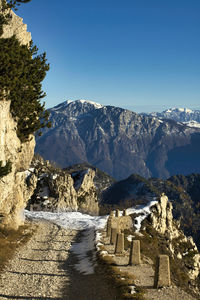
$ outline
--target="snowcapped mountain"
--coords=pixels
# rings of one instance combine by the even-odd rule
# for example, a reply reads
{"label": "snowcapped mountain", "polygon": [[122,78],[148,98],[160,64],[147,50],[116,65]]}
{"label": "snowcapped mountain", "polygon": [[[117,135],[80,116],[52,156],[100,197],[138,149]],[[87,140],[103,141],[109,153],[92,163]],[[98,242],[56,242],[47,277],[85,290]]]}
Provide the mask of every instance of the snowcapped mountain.
{"label": "snowcapped mountain", "polygon": [[[185,123],[187,126],[192,127],[200,127],[200,110],[193,110],[186,108],[170,108],[172,109],[168,109],[160,113],[158,112],[153,112],[148,115],[150,115],[159,118],[165,118],[174,120],[178,122]],[[194,123],[189,123],[192,121]]]}
{"label": "snowcapped mountain", "polygon": [[122,179],[127,177],[134,172],[145,177],[161,177],[165,178],[177,173],[181,173],[186,174],[194,172],[200,172],[200,159],[199,155],[200,147],[200,129],[175,122],[174,120],[160,119],[154,116],[143,115],[137,114],[131,111],[117,107],[107,106],[84,100],[79,100],[75,101],[66,101],[49,110],[52,127],[43,130],[43,135],[37,139],[36,151],[47,160],[54,161],[60,166],[65,167],[78,163],[88,163],[106,172],[117,179]]}
{"label": "snowcapped mountain", "polygon": [[86,113],[84,112],[90,113],[88,112],[92,111],[96,109],[99,109],[103,107],[101,104],[89,100],[85,100],[81,99],[80,100],[72,101],[73,100],[68,100],[59,104],[50,110],[53,111],[56,113],[62,113],[66,115],[75,117],[76,116],[81,116],[79,115]]}

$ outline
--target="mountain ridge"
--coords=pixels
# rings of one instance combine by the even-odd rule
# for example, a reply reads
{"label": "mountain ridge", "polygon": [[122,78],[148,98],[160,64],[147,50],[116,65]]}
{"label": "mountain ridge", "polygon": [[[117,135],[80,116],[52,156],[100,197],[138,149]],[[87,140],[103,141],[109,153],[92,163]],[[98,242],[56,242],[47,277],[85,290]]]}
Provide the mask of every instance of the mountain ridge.
{"label": "mountain ridge", "polygon": [[186,152],[200,149],[200,130],[197,128],[191,128],[183,124],[178,123],[173,120],[159,119],[153,116],[141,115],[131,111],[122,108],[111,106],[102,106],[99,104],[82,100],[70,102],[66,101],[49,110],[52,129],[43,129],[43,135],[37,138],[36,152],[43,156],[47,160],[54,161],[63,167],[79,163],[88,163],[93,165],[117,179],[125,178],[133,173],[137,173],[147,178],[152,176],[165,178],[177,173],[183,173],[182,166],[182,161],[185,161],[187,166],[186,172],[190,173],[200,171],[197,166],[200,165],[198,153],[188,156]]}

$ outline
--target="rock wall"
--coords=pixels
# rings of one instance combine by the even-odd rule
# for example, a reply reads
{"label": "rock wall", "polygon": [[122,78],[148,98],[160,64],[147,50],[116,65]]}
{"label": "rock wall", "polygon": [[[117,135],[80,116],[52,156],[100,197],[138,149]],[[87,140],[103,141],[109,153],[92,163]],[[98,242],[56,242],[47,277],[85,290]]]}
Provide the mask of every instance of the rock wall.
{"label": "rock wall", "polygon": [[[29,32],[27,32],[27,25],[23,23],[23,19],[15,14],[12,10],[8,10],[8,14],[9,12],[11,19],[10,17],[9,23],[3,26],[3,36],[2,34],[1,38],[9,38],[15,35],[18,40],[19,40],[21,44],[26,45],[27,45],[30,43],[31,39],[31,33]],[[1,11],[2,1],[2,0],[0,0],[0,9]]]}
{"label": "rock wall", "polygon": [[[34,154],[35,142],[34,136],[30,136],[29,141],[22,144],[17,136],[16,131],[17,124],[13,119],[10,113],[10,101],[0,101],[0,161],[2,161],[2,166],[4,166],[9,159],[12,164],[12,171],[7,175],[1,178],[0,179],[0,218],[1,226],[17,229],[19,225],[23,224],[23,210],[35,187],[36,183],[36,178],[33,174],[29,180],[29,184],[27,184],[26,177],[26,170],[29,166],[32,160]],[[10,10],[8,11],[11,17],[9,20],[8,24],[3,26],[3,34],[0,38],[8,38],[15,35],[21,44],[28,45],[31,40],[31,34],[27,30],[27,26],[23,22],[22,18],[18,17],[15,13]],[[0,0],[0,8],[1,10],[2,0]]]}
{"label": "rock wall", "polygon": [[35,140],[33,136],[30,137],[30,140],[22,144],[17,136],[16,131],[16,123],[13,119],[10,113],[10,101],[0,101],[0,161],[2,161],[3,167],[9,159],[12,164],[12,171],[7,175],[1,178],[0,179],[0,196],[1,194],[0,204],[1,226],[5,227],[18,228],[19,225],[23,224],[23,210],[35,187],[36,179],[34,175],[31,178],[29,186],[27,185],[26,178],[26,169],[29,168],[32,158],[34,154]]}

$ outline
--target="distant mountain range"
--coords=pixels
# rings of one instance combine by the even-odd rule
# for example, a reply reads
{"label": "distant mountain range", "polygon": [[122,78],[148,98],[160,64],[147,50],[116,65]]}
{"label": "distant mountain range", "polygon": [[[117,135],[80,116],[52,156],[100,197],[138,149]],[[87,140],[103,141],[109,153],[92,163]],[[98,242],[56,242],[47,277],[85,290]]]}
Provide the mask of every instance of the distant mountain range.
{"label": "distant mountain range", "polygon": [[[52,127],[49,129],[44,129],[42,136],[37,138],[36,151],[46,159],[55,162],[62,167],[67,167],[74,164],[81,163],[88,163],[93,165],[106,172],[117,179],[123,179],[134,173],[139,174],[144,177],[155,177],[166,178],[177,173],[182,174],[196,173],[200,172],[200,128],[190,127],[182,123],[193,120],[187,116],[196,116],[194,121],[199,122],[200,115],[199,111],[194,111],[178,109],[169,110],[159,114],[147,115],[135,113],[118,107],[106,106],[90,101],[82,100],[75,101],[66,101],[49,110]],[[175,121],[171,119],[170,114],[174,118],[180,118]]]}
{"label": "distant mountain range", "polygon": [[191,127],[199,127],[200,129],[200,110],[193,110],[186,108],[170,108],[172,109],[168,109],[162,112],[153,112],[149,114],[144,114],[151,116],[163,119],[171,119],[185,124]]}

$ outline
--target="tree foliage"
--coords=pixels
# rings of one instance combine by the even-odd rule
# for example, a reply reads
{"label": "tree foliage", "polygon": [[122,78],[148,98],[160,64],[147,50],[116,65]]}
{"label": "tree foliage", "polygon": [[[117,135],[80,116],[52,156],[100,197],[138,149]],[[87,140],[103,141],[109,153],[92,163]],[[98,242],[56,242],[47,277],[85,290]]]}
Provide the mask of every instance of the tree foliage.
{"label": "tree foliage", "polygon": [[[40,54],[39,56],[37,47],[32,44],[32,41],[30,45],[21,45],[15,36],[10,37],[12,38],[0,38],[0,100],[11,100],[11,112],[17,123],[17,133],[22,142],[26,141],[31,134],[46,126],[51,125],[48,121],[48,113],[45,109],[44,104],[41,104],[41,99],[45,97],[46,94],[42,91],[42,82],[46,75],[46,73],[49,69],[49,65],[46,58],[46,53]],[[13,0],[8,2],[9,7],[14,7],[19,3],[29,2],[29,0],[21,0],[15,1]],[[1,22],[0,26],[6,23],[9,17],[2,12],[0,22]]]}

